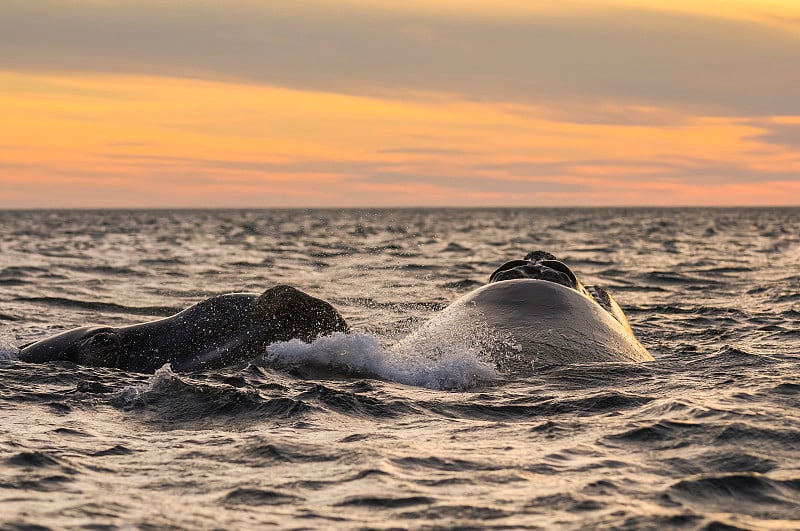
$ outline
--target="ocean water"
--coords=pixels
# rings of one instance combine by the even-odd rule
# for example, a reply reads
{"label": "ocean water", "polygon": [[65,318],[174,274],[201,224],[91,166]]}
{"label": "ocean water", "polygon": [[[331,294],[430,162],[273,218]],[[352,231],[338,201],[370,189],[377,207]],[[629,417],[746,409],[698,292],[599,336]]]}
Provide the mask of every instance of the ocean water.
{"label": "ocean water", "polygon": [[[3,529],[370,529],[800,529],[800,209],[613,209],[433,210],[4,211],[0,215],[0,524]],[[474,350],[447,349],[435,360],[422,352],[399,359],[387,349],[461,295],[485,283],[496,266],[536,249],[548,250],[567,263],[584,283],[606,286],[625,310],[635,332],[657,361],[643,364],[591,364],[539,368],[524,376],[504,374]],[[241,291],[259,292],[283,282],[334,303],[351,325],[354,334],[275,345],[268,359],[203,373],[175,374],[166,366],[153,375],[62,363],[28,364],[16,359],[16,347],[71,327],[94,323],[116,326],[164,317],[214,294]]]}

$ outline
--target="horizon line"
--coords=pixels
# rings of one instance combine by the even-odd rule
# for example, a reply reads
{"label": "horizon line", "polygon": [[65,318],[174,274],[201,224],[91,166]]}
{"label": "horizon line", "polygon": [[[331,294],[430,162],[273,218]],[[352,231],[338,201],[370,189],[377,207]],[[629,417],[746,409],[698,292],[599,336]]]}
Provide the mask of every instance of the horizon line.
{"label": "horizon line", "polygon": [[770,205],[679,205],[577,205],[556,205],[516,206],[512,205],[462,206],[447,205],[429,206],[413,206],[409,205],[391,206],[173,206],[113,206],[109,207],[95,206],[71,206],[23,207],[0,207],[0,212],[51,211],[151,211],[246,210],[435,210],[439,209],[454,210],[523,210],[566,209],[660,209],[664,210],[673,209],[787,209],[800,208],[800,204]]}

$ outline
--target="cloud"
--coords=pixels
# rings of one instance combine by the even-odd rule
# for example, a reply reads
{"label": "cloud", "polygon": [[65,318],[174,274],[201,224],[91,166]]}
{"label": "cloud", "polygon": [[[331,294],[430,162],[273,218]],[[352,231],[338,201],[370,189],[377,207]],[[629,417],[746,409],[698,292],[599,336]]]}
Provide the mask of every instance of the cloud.
{"label": "cloud", "polygon": [[548,193],[559,192],[577,194],[590,190],[591,186],[584,183],[578,183],[567,181],[559,177],[531,177],[523,179],[500,179],[491,177],[471,175],[445,176],[432,174],[402,173],[372,173],[365,180],[369,183],[414,185],[431,184],[443,189],[455,191],[468,191],[477,193],[520,194]]}
{"label": "cloud", "polygon": [[765,132],[752,136],[752,139],[782,147],[787,147],[791,149],[800,149],[800,123],[782,123],[766,122],[760,121],[753,124],[764,129]]}
{"label": "cloud", "polygon": [[301,0],[220,3],[207,0],[114,2],[5,0],[0,6],[0,68],[15,70],[71,70],[184,76],[219,80],[232,79],[309,90],[365,95],[420,91],[456,94],[463,98],[533,104],[616,101],[657,106],[682,106],[703,114],[776,115],[796,113],[800,82],[800,37],[788,28],[764,23],[626,8],[518,13],[510,17],[439,11],[393,11],[384,7]]}
{"label": "cloud", "polygon": [[[590,183],[594,181],[599,186],[608,181],[633,184],[645,181],[669,183],[677,185],[691,185],[700,182],[710,186],[728,183],[748,184],[778,181],[793,181],[797,179],[797,173],[786,170],[772,171],[761,168],[709,159],[702,159],[687,157],[675,157],[668,161],[638,161],[610,159],[591,159],[554,162],[550,163],[522,162],[484,165],[478,165],[473,169],[491,172],[494,180],[543,180],[548,177],[556,181],[571,177],[573,186],[576,182]],[[562,183],[568,185],[569,181]]]}
{"label": "cloud", "polygon": [[381,154],[395,154],[416,156],[439,155],[465,155],[469,154],[469,151],[461,149],[428,148],[421,147],[410,147],[406,148],[394,148],[378,150],[376,153]]}
{"label": "cloud", "polygon": [[[10,165],[18,177],[15,187],[36,183],[41,176],[92,189],[96,194],[105,189],[113,196],[116,190],[151,189],[165,195],[179,196],[191,188],[195,194],[213,194],[220,187],[236,190],[250,190],[254,199],[268,198],[270,204],[280,198],[269,195],[277,192],[313,197],[318,205],[330,194],[348,197],[349,192],[391,186],[416,190],[426,186],[439,191],[445,200],[482,193],[513,198],[533,197],[545,194],[563,194],[577,204],[584,194],[604,193],[610,195],[626,189],[632,193],[655,186],[704,188],[708,194],[722,185],[755,185],[780,181],[792,183],[797,177],[788,171],[772,172],[709,160],[682,158],[671,161],[650,161],[646,163],[611,159],[591,159],[555,162],[517,162],[469,165],[438,171],[435,163],[428,172],[411,162],[336,160],[320,158],[302,158],[282,163],[266,161],[192,157],[97,153],[92,164],[67,168],[40,163],[16,164]],[[363,201],[354,195],[349,195],[351,201]]]}
{"label": "cloud", "polygon": [[403,163],[387,164],[380,161],[343,161],[319,159],[301,159],[285,164],[232,159],[98,154],[94,158],[96,163],[65,167],[57,161],[49,163],[14,164],[0,198],[5,207],[221,207],[398,206],[402,205],[449,206],[525,205],[529,206],[626,205],[791,204],[800,192],[795,176],[693,159],[649,163],[649,168],[625,160],[588,160],[557,163],[517,163],[485,165],[479,168],[448,168],[451,172],[425,171]]}

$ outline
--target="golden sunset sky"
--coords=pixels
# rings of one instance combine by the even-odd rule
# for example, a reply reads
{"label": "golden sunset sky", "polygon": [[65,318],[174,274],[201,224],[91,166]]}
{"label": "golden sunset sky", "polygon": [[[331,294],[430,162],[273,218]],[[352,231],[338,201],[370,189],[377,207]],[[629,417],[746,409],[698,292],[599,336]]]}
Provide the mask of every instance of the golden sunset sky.
{"label": "golden sunset sky", "polygon": [[794,0],[634,0],[482,1],[242,0],[234,2],[192,0],[2,0],[0,14],[0,208],[59,207],[253,207],[671,205],[800,205],[800,1]]}

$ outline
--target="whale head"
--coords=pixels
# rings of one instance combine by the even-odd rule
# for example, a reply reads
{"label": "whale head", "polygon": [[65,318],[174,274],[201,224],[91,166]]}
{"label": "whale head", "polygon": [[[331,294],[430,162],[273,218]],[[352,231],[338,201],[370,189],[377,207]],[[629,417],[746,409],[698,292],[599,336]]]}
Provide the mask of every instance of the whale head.
{"label": "whale head", "polygon": [[531,279],[547,281],[567,287],[577,291],[599,305],[632,333],[630,325],[622,309],[607,290],[598,286],[584,286],[569,267],[549,252],[537,250],[529,253],[521,260],[514,260],[507,262],[495,270],[489,278],[489,283],[518,279]]}
{"label": "whale head", "polygon": [[267,321],[274,335],[274,341],[284,341],[296,338],[306,342],[310,342],[319,337],[332,334],[334,332],[348,332],[349,328],[345,320],[333,306],[325,301],[311,296],[288,285],[279,285],[265,291],[256,301],[256,309],[258,318]]}

